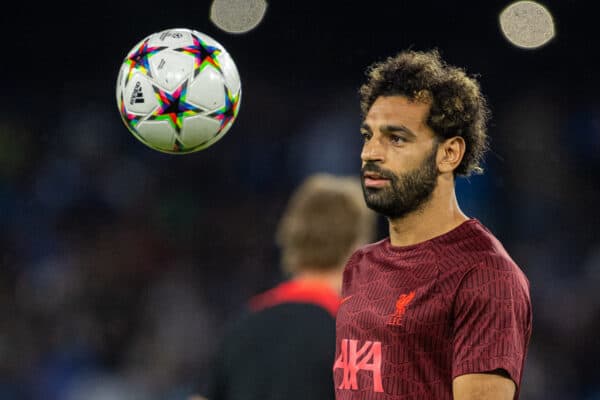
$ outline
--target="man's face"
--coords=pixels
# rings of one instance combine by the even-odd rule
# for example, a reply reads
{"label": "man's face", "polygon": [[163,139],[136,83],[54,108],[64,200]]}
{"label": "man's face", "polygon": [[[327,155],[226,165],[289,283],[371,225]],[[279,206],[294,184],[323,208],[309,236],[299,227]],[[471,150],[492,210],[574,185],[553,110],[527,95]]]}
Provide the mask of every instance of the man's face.
{"label": "man's face", "polygon": [[362,161],[362,184],[366,203],[371,209],[392,219],[401,218],[410,213],[420,209],[430,198],[437,184],[438,169],[436,160],[437,148],[434,132],[425,124],[429,109],[429,104],[409,101],[405,96],[378,97],[371,107],[361,128],[364,141],[361,157]]}

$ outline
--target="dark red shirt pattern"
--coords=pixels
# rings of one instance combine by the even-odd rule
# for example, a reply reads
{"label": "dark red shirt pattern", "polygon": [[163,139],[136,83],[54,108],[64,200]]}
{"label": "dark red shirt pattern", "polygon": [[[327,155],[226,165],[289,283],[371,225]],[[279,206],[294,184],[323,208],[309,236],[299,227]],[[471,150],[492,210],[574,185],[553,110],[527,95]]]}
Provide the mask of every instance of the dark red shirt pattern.
{"label": "dark red shirt pattern", "polygon": [[504,369],[519,387],[531,332],[532,320],[528,280],[493,234],[478,221],[472,218],[446,234],[413,246],[393,247],[388,239],[364,247],[353,254],[345,269],[341,304],[336,320],[336,359],[334,365],[334,381],[337,400],[359,399],[364,400],[396,399],[452,399],[452,380],[459,375]]}

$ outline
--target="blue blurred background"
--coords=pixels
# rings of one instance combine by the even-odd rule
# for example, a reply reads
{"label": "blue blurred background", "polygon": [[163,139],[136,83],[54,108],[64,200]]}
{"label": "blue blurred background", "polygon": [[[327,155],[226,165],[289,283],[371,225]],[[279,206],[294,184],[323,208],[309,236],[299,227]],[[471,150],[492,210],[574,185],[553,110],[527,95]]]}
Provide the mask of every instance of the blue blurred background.
{"label": "blue blurred background", "polygon": [[[534,331],[524,376],[522,399],[600,399],[600,289],[600,185],[600,115],[596,20],[589,1],[563,0],[543,2],[554,15],[557,35],[547,46],[526,51],[509,43],[499,30],[498,15],[510,1],[411,1],[330,2],[308,1],[271,1],[261,24],[245,34],[228,34],[209,20],[210,1],[189,3],[139,2],[102,2],[65,6],[53,2],[40,5],[14,4],[12,12],[1,13],[0,120],[0,399],[59,400],[182,399],[205,384],[209,362],[222,329],[248,297],[282,279],[273,233],[290,191],[308,174],[319,171],[358,174],[360,143],[357,91],[367,65],[409,47],[420,51],[437,47],[446,60],[478,75],[493,113],[489,129],[492,150],[487,156],[484,175],[459,180],[456,187],[464,211],[490,226],[529,277],[534,310]],[[114,98],[116,76],[123,57],[134,44],[152,32],[175,27],[189,27],[213,36],[232,53],[240,72],[244,94],[238,119],[228,134],[210,149],[185,156],[170,156],[150,150],[129,134],[119,117]],[[378,236],[386,235],[385,220]]]}

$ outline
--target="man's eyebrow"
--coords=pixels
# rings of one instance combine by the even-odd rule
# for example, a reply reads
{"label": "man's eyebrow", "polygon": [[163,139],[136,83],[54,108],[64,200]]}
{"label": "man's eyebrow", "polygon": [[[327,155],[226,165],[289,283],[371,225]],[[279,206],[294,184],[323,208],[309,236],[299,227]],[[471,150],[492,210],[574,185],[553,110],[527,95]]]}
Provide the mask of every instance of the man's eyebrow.
{"label": "man's eyebrow", "polygon": [[370,127],[367,123],[363,122],[361,125],[360,130],[362,131],[366,131],[371,132],[371,128]]}
{"label": "man's eyebrow", "polygon": [[404,125],[384,125],[381,127],[381,131],[385,133],[389,133],[402,132],[412,137],[412,138],[416,138],[416,134],[410,129]]}

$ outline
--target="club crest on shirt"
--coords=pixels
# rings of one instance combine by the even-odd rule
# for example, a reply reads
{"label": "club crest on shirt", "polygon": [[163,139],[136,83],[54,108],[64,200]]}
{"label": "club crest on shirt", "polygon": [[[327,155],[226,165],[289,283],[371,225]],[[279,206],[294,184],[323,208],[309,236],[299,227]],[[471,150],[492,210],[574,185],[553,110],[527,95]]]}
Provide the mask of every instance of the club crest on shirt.
{"label": "club crest on shirt", "polygon": [[395,305],[395,311],[390,317],[387,323],[389,325],[394,325],[398,326],[402,324],[402,319],[405,313],[408,306],[415,297],[415,291],[412,291],[407,294],[401,294],[398,298]]}

